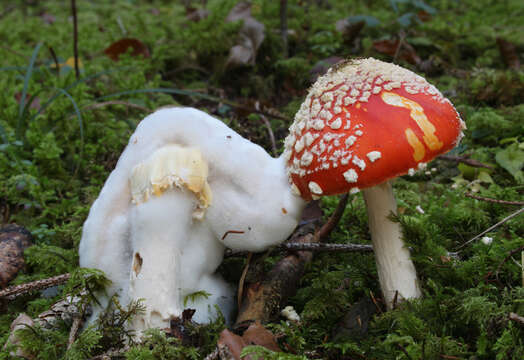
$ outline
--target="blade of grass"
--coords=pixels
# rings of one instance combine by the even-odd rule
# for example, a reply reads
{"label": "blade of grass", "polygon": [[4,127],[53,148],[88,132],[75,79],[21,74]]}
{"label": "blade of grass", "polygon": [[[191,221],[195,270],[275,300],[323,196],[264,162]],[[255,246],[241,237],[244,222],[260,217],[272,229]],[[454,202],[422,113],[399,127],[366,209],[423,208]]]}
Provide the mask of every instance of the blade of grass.
{"label": "blade of grass", "polygon": [[[87,82],[94,79],[107,74],[124,70],[129,70],[131,67],[123,67],[121,68],[113,69],[100,72],[94,74],[80,79],[76,81],[70,85],[64,88],[63,90],[68,91],[73,88],[82,83]],[[31,122],[40,114],[48,108],[57,97],[58,97],[64,94],[60,91],[56,91],[40,108],[31,118],[29,122]]]}
{"label": "blade of grass", "polygon": [[73,97],[64,89],[60,88],[55,89],[63,94],[69,99],[73,106],[78,120],[80,130],[81,148],[83,148],[84,140],[84,138],[83,123],[80,109],[77,104]]}
{"label": "blade of grass", "polygon": [[223,103],[235,108],[239,109],[243,109],[253,113],[258,113],[270,117],[286,121],[291,121],[288,118],[275,114],[270,113],[260,110],[241,104],[221,98],[193,91],[169,88],[153,88],[149,89],[139,89],[120,92],[107,95],[94,99],[98,102],[112,98],[125,95],[130,95],[142,93],[165,93],[182,95],[199,97],[208,100],[218,103]]}
{"label": "blade of grass", "polygon": [[39,51],[43,43],[39,42],[35,47],[32,54],[25,76],[24,81],[24,85],[20,102],[19,107],[19,112],[16,135],[18,139],[20,135],[20,131],[23,119],[23,114],[25,106],[29,81],[32,75],[33,71],[34,64]]}
{"label": "blade of grass", "polygon": [[84,138],[83,123],[80,109],[73,97],[66,90],[61,88],[57,88],[56,90],[67,97],[69,99],[73,106],[78,120],[80,132],[81,145],[80,148],[79,159],[73,172],[73,177],[77,177],[76,176],[77,173],[80,168],[83,155]]}

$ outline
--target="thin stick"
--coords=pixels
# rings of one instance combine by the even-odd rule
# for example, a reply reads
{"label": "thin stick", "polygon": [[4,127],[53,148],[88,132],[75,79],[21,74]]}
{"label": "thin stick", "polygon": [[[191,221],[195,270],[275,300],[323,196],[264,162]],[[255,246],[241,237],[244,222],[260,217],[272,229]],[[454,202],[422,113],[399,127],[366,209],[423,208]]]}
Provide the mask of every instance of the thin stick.
{"label": "thin stick", "polygon": [[77,17],[76,0],[71,0],[72,13],[73,17],[73,33],[74,61],[75,73],[77,80],[80,77],[78,59],[78,34]]}
{"label": "thin stick", "polygon": [[246,264],[241,275],[239,282],[237,294],[238,308],[242,307],[241,306],[242,299],[244,286],[245,279],[249,268],[253,252],[249,252],[246,260]]}
{"label": "thin stick", "polygon": [[485,164],[482,163],[476,160],[463,157],[448,155],[442,155],[438,156],[438,159],[448,161],[464,163],[465,164],[474,167],[479,167],[484,168],[493,169],[493,166]]}
{"label": "thin stick", "polygon": [[[276,146],[276,143],[274,134],[271,125],[269,121],[263,114],[259,114],[261,119],[266,127],[268,132],[269,137],[272,149],[273,156],[275,156],[278,154],[278,150]],[[255,104],[255,109],[260,112],[260,103],[257,101]]]}
{"label": "thin stick", "polygon": [[478,200],[483,201],[501,204],[515,205],[522,206],[524,205],[524,202],[516,201],[511,201],[496,199],[478,196],[470,193],[463,194],[467,197]]}
{"label": "thin stick", "polygon": [[336,244],[328,243],[330,244],[322,243],[303,243],[294,242],[290,243],[285,243],[279,246],[279,247],[287,250],[298,251],[330,252],[373,252],[373,248],[371,245],[363,244]]}
{"label": "thin stick", "polygon": [[287,31],[288,33],[287,16],[287,0],[280,0],[280,27],[281,37],[283,45],[283,57],[286,58],[288,57],[288,36]]}
{"label": "thin stick", "polygon": [[123,105],[128,107],[135,108],[141,110],[145,112],[152,112],[152,110],[145,107],[128,102],[124,101],[116,100],[112,100],[114,101],[109,101],[91,104],[83,107],[82,110],[86,110],[95,109],[103,107],[110,105]]}
{"label": "thin stick", "polygon": [[340,199],[335,210],[328,221],[321,228],[315,236],[319,236],[319,239],[323,239],[327,238],[337,225],[341,218],[347,205],[348,200],[349,196],[348,194],[344,194]]}
{"label": "thin stick", "polygon": [[521,324],[522,325],[524,325],[524,317],[518,315],[518,314],[511,312],[509,315],[509,320],[517,322]]}
{"label": "thin stick", "polygon": [[43,289],[62,284],[68,281],[71,275],[69,273],[65,273],[57,276],[45,279],[9,287],[2,290],[0,290],[0,298],[8,297],[12,299],[20,295],[31,291]]}
{"label": "thin stick", "polygon": [[82,322],[82,317],[78,314],[76,314],[73,318],[73,322],[71,327],[69,336],[67,349],[70,349],[74,342],[75,342],[79,329]]}
{"label": "thin stick", "polygon": [[523,207],[511,214],[494,225],[485,230],[462,245],[457,248],[456,250],[462,249],[463,248],[472,242],[476,240],[482,236],[496,228],[513,218],[519,215],[523,212],[524,212],[524,207]]}
{"label": "thin stick", "polygon": [[51,46],[48,46],[48,49],[53,59],[55,66],[57,78],[59,76],[60,72],[60,67],[56,54],[54,50]]}

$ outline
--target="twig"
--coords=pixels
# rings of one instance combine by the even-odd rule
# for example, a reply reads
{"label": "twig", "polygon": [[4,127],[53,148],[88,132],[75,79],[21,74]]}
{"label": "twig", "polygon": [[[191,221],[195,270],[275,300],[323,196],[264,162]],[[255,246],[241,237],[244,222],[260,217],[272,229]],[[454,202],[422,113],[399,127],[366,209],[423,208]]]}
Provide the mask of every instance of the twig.
{"label": "twig", "polygon": [[408,360],[412,360],[411,356],[409,354],[405,348],[400,344],[399,343],[395,343],[396,346],[404,353]]}
{"label": "twig", "polygon": [[[318,243],[289,242],[288,242],[279,245],[275,247],[277,249],[291,251],[300,251],[323,252],[373,252],[373,248],[372,245],[364,244],[356,244]],[[234,251],[230,249],[225,250],[224,257],[236,257],[245,256],[249,253],[245,251]]]}
{"label": "twig", "polygon": [[75,314],[73,318],[73,322],[70,331],[69,336],[67,349],[70,349],[74,342],[75,342],[79,329],[82,322],[82,318],[79,314]]}
{"label": "twig", "polygon": [[511,312],[510,311],[509,317],[508,315],[509,320],[519,323],[522,325],[524,325],[524,317],[518,315],[518,314]]}
{"label": "twig", "polygon": [[373,252],[373,248],[371,245],[363,244],[343,244],[309,243],[303,243],[294,242],[290,243],[285,243],[279,246],[279,247],[287,250],[300,251],[330,252]]}
{"label": "twig", "polygon": [[20,295],[31,291],[43,289],[62,284],[68,281],[71,275],[69,273],[65,273],[57,276],[45,279],[9,287],[2,290],[0,290],[0,298],[8,297],[12,299]]}
{"label": "twig", "polygon": [[485,234],[489,232],[508,221],[513,218],[519,215],[523,212],[524,212],[524,207],[523,207],[511,214],[492,226],[487,229],[471,239],[462,245],[457,248],[456,250],[462,249],[463,248],[472,242],[483,236]]}
{"label": "twig", "polygon": [[402,31],[400,31],[399,34],[399,42],[397,47],[392,61],[394,63],[396,63],[398,56],[403,45],[405,40],[405,33]]}
{"label": "twig", "polygon": [[78,80],[80,76],[78,62],[78,36],[77,15],[76,0],[71,0],[71,4],[73,20],[73,43],[74,59],[75,75]]}
{"label": "twig", "polygon": [[471,198],[478,200],[483,201],[501,204],[516,205],[523,206],[524,202],[516,201],[511,201],[496,199],[478,196],[470,193],[465,193],[465,196]]}
{"label": "twig", "polygon": [[288,37],[287,12],[287,0],[280,0],[280,28],[281,36],[283,47],[283,57],[286,58],[288,57]]}
{"label": "twig", "polygon": [[347,205],[348,200],[349,196],[348,194],[344,194],[340,199],[337,207],[329,219],[321,228],[315,235],[320,239],[324,239],[327,238],[337,225],[340,220]]}
{"label": "twig", "polygon": [[493,166],[485,164],[479,161],[472,159],[466,158],[466,157],[447,155],[442,155],[438,156],[438,160],[439,159],[447,161],[464,163],[465,164],[474,167],[479,167],[484,168],[493,169]]}
{"label": "twig", "polygon": [[51,46],[48,46],[48,49],[53,59],[55,66],[57,78],[59,76],[60,72],[60,66],[58,60],[58,59],[54,50]]}
{"label": "twig", "polygon": [[123,105],[128,107],[135,108],[141,110],[145,112],[152,112],[152,110],[142,106],[128,102],[124,101],[116,100],[112,100],[114,101],[109,101],[97,103],[92,104],[84,106],[82,109],[84,110],[88,110],[95,109],[110,105]]}
{"label": "twig", "polygon": [[238,308],[240,308],[242,299],[245,280],[250,264],[253,252],[249,252],[246,260],[246,264],[243,270],[240,278],[238,287],[237,296]]}
{"label": "twig", "polygon": [[[269,121],[263,114],[259,114],[267,129],[270,141],[271,142],[272,152],[274,156],[277,156],[278,152],[278,150],[276,144],[275,138],[271,125]],[[260,104],[258,100],[255,104],[255,109],[260,112]]]}

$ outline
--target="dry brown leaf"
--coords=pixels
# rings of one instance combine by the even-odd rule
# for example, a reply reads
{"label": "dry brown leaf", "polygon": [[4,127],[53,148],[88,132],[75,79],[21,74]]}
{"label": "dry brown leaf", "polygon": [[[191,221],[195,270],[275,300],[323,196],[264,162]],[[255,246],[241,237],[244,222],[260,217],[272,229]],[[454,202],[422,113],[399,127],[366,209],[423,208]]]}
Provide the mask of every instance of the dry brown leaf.
{"label": "dry brown leaf", "polygon": [[33,244],[31,242],[32,237],[30,232],[24,228],[15,224],[10,224],[0,228],[0,288],[5,287],[11,280],[15,278],[19,270],[23,268],[24,264],[23,253],[26,248]]}
{"label": "dry brown leaf", "polygon": [[401,42],[399,39],[390,39],[386,40],[382,40],[373,42],[373,48],[377,51],[381,53],[389,55],[393,57],[397,56],[397,57],[415,65],[420,63],[421,61],[414,48],[408,43],[404,41]]}
{"label": "dry brown leaf", "polygon": [[244,332],[243,337],[244,341],[249,345],[259,345],[264,347],[272,351],[278,352],[282,351],[281,350],[278,345],[274,334],[263,326],[259,321],[255,323],[250,325],[248,329]]}
{"label": "dry brown leaf", "polygon": [[[40,107],[41,106],[40,101],[38,97],[34,97],[32,100],[30,105],[29,106],[30,109],[33,109],[38,110]],[[17,92],[14,96],[18,104],[19,103],[20,103],[22,95],[22,93],[21,92]],[[31,100],[31,94],[27,93],[26,96],[26,103],[30,98]]]}
{"label": "dry brown leaf", "polygon": [[[242,352],[243,348],[249,345],[257,345],[262,346],[272,351],[279,352],[281,351],[278,345],[274,334],[263,326],[259,321],[250,325],[248,329],[244,333],[242,337],[226,329],[222,331],[217,345],[219,349],[227,348],[232,358],[236,360],[241,360],[240,355]],[[250,360],[251,356],[246,356],[241,359],[244,360]]]}
{"label": "dry brown leaf", "polygon": [[133,38],[123,38],[113,43],[108,47],[103,52],[114,61],[118,61],[120,55],[126,53],[130,47],[132,49],[131,56],[136,56],[141,55],[147,58],[151,57],[148,49],[140,40]]}
{"label": "dry brown leaf", "polygon": [[[225,346],[229,349],[229,351],[235,360],[240,360],[240,355],[244,347],[248,345],[242,337],[237,335],[226,329],[224,329],[221,333],[217,344],[219,348]],[[247,357],[243,358],[247,360]]]}
{"label": "dry brown leaf", "polygon": [[228,22],[233,22],[242,20],[243,24],[240,30],[237,44],[230,49],[230,53],[226,63],[226,68],[232,68],[247,65],[254,65],[255,63],[257,51],[265,37],[265,26],[251,16],[251,3],[242,1],[235,5],[228,15],[225,21]]}

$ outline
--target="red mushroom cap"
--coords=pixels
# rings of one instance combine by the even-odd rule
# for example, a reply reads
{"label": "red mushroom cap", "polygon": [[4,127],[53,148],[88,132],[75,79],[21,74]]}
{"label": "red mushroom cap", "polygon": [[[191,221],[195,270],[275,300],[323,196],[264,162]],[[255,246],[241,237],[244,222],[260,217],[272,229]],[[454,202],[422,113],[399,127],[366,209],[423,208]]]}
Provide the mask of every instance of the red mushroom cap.
{"label": "red mushroom cap", "polygon": [[305,199],[323,195],[337,194],[373,186],[400,175],[419,169],[436,156],[452,149],[460,140],[464,124],[451,102],[421,76],[396,65],[370,58],[349,61],[336,66],[314,84],[297,114],[286,139],[284,156],[287,161],[289,176],[294,189]]}

